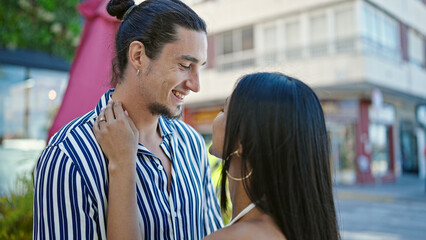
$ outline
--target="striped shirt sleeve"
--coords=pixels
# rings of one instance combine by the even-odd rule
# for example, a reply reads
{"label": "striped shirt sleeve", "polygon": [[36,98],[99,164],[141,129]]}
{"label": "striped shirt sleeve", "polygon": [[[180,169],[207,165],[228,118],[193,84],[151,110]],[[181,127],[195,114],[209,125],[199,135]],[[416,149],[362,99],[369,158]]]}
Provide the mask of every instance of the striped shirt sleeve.
{"label": "striped shirt sleeve", "polygon": [[[205,191],[205,198],[203,202],[204,206],[204,237],[212,233],[222,227],[223,227],[223,222],[217,197],[216,192],[211,180],[211,171],[208,159],[208,156],[205,144],[201,144],[201,155],[202,159],[204,176],[203,179],[203,184]],[[201,142],[204,143],[203,139]]]}
{"label": "striped shirt sleeve", "polygon": [[43,152],[37,163],[34,173],[34,185],[35,191],[34,195],[33,224],[33,239],[99,239],[97,223],[96,206],[76,166],[67,155],[56,146],[49,146]]}

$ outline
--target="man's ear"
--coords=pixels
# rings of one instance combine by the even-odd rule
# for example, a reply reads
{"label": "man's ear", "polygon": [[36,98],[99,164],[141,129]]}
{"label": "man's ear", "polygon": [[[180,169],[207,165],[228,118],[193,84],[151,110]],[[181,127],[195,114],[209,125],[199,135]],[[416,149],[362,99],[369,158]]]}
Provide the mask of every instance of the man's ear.
{"label": "man's ear", "polygon": [[134,41],[130,43],[129,48],[128,57],[129,55],[129,62],[131,66],[136,70],[134,71],[140,70],[142,69],[142,65],[143,67],[146,63],[147,58],[145,50],[144,44],[139,41]]}

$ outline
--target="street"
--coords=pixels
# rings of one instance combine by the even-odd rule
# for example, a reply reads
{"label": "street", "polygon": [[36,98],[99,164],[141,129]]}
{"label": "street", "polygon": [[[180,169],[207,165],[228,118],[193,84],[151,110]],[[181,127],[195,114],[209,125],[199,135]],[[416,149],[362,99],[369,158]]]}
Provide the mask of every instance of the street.
{"label": "street", "polygon": [[338,196],[336,203],[337,209],[337,213],[339,220],[339,226],[341,230],[341,236],[343,240],[379,240],[383,239],[390,240],[415,240],[426,239],[426,202],[414,200],[402,200],[389,197],[376,197],[372,195],[353,200],[344,195]]}

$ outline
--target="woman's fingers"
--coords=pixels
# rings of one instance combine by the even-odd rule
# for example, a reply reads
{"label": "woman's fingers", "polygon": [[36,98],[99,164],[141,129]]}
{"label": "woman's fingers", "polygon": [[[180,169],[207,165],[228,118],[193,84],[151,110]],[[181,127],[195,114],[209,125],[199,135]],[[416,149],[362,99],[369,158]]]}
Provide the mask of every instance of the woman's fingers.
{"label": "woman's fingers", "polygon": [[120,118],[125,117],[124,111],[122,105],[120,101],[117,101],[113,103],[113,108],[112,106],[114,114],[114,115],[116,119]]}
{"label": "woman's fingers", "polygon": [[139,136],[139,132],[134,123],[127,113],[123,108],[121,101],[109,101],[106,107],[101,110],[95,122],[93,127],[96,137],[98,137],[98,140],[103,138],[108,135],[116,135],[123,138],[127,131],[135,137],[137,142]]}
{"label": "woman's fingers", "polygon": [[98,131],[100,131],[101,128],[101,124],[105,124],[106,122],[104,111],[104,107],[100,112],[93,125],[93,129],[95,132],[96,135]]}
{"label": "woman's fingers", "polygon": [[121,102],[120,101],[116,101],[113,105],[114,114],[116,119],[121,119],[126,120],[133,132],[133,133],[138,135],[139,132],[138,131],[134,123],[130,117],[128,116],[128,112],[124,110]]}
{"label": "woman's fingers", "polygon": [[113,110],[113,101],[111,101],[113,100],[109,101],[104,111],[105,116],[105,120],[108,122],[108,121],[112,121],[116,118],[115,117]]}

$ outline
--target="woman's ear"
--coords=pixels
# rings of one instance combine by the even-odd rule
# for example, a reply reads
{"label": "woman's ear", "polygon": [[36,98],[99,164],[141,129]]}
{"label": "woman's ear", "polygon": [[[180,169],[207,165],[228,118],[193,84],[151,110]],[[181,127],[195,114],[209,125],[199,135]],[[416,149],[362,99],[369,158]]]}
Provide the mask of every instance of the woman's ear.
{"label": "woman's ear", "polygon": [[138,41],[134,41],[130,43],[129,48],[128,57],[129,55],[129,62],[132,67],[136,70],[142,69],[142,66],[144,66],[146,62],[147,58],[144,45],[142,42]]}
{"label": "woman's ear", "polygon": [[[242,156],[244,152],[243,153],[244,149],[243,151],[243,145],[239,142],[237,143],[238,149],[237,148],[238,152],[238,153],[240,157]],[[250,162],[246,161],[247,167],[250,169],[249,163]]]}
{"label": "woman's ear", "polygon": [[243,153],[243,147],[241,143],[239,141],[238,143],[238,152],[241,157]]}

